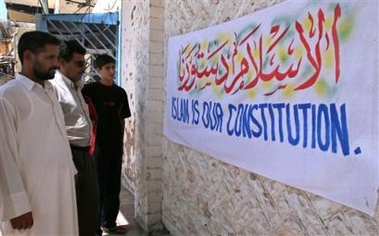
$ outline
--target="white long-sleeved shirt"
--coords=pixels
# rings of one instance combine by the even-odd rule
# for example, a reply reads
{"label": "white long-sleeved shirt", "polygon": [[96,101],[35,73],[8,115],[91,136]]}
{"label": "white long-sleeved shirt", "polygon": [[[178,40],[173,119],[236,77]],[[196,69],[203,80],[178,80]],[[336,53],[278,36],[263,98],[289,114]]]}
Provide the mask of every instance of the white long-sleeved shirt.
{"label": "white long-sleeved shirt", "polygon": [[91,129],[92,125],[90,119],[88,106],[85,101],[81,93],[81,84],[76,81],[76,84],[65,76],[59,71],[57,71],[54,78],[51,82],[54,88],[56,94],[63,110],[67,133],[70,144],[83,147],[85,146],[89,146],[91,135]]}
{"label": "white long-sleeved shirt", "polygon": [[[76,205],[74,176],[76,172],[72,159],[64,123],[63,113],[54,93],[51,85],[47,80],[44,87],[22,75],[18,74],[14,80],[0,87],[0,229],[3,235],[77,235],[78,231]],[[30,211],[32,212],[34,224],[31,229],[20,231],[12,230],[9,220]]]}

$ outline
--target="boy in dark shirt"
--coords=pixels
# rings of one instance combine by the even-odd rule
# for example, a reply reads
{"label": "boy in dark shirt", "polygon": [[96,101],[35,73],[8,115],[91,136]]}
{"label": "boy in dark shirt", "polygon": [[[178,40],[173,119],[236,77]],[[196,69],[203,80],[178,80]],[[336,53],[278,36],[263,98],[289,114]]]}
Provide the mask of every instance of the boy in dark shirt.
{"label": "boy in dark shirt", "polygon": [[103,54],[97,57],[95,61],[95,67],[100,76],[100,81],[85,85],[82,90],[83,95],[90,108],[91,118],[93,121],[93,140],[91,149],[95,162],[97,168],[100,200],[99,225],[99,234],[101,230],[107,233],[122,234],[127,230],[116,225],[116,219],[118,214],[120,203],[119,197],[121,185],[121,172],[123,148],[123,141],[125,118],[131,117],[130,110],[126,93],[124,89],[116,85],[113,80],[115,73],[115,60],[111,56]]}

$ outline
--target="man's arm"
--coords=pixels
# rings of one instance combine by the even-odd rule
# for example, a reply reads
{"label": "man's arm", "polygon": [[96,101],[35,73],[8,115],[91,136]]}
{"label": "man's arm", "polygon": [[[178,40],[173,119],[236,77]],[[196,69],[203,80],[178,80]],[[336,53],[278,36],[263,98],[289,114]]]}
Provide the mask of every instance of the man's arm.
{"label": "man's arm", "polygon": [[33,219],[31,211],[26,213],[20,216],[14,218],[10,220],[11,224],[13,229],[21,230],[24,229],[28,229],[32,227],[33,225]]}
{"label": "man's arm", "polygon": [[120,122],[121,124],[121,128],[122,134],[124,134],[125,126],[125,120],[122,118]]}
{"label": "man's arm", "polygon": [[9,220],[18,218],[27,212],[29,212],[26,217],[22,217],[16,221],[18,222],[21,218],[22,223],[22,227],[31,227],[33,221],[30,221],[31,215],[31,209],[28,197],[24,187],[17,158],[18,154],[16,136],[16,128],[17,124],[14,107],[5,98],[0,98],[0,141],[1,145],[0,152],[0,222],[4,222]]}

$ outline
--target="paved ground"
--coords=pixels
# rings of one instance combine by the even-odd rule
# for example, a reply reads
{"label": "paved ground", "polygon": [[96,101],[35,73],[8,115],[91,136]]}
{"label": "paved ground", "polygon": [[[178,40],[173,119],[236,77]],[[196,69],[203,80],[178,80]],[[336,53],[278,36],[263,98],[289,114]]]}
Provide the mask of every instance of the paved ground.
{"label": "paved ground", "polygon": [[[120,209],[117,220],[117,225],[123,226],[127,228],[126,236],[170,236],[170,235],[167,231],[163,230],[163,232],[156,232],[149,234],[143,231],[142,229],[137,223],[134,218],[134,195],[124,188],[122,188],[120,196]],[[103,236],[104,235],[112,236],[116,234],[106,234],[104,232]]]}
{"label": "paved ground", "polygon": [[[129,191],[124,188],[122,188],[120,196],[120,209],[117,220],[117,224],[123,226],[127,227],[127,231],[125,235],[130,236],[148,236],[136,222],[134,218],[134,196]],[[103,235],[108,235],[110,236],[115,234],[108,234],[104,233]]]}

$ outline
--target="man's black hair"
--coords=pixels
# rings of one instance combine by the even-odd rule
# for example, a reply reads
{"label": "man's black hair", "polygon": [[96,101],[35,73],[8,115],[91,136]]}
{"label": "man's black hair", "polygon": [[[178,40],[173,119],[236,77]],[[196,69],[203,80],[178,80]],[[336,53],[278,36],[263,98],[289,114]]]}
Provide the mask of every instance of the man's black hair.
{"label": "man's black hair", "polygon": [[32,52],[33,54],[37,54],[43,51],[44,47],[47,45],[58,45],[60,44],[60,40],[54,36],[49,33],[40,31],[30,31],[22,34],[19,40],[18,45],[18,55],[22,65],[23,63],[23,58],[24,52],[28,50]]}
{"label": "man's black hair", "polygon": [[80,43],[75,40],[72,40],[68,41],[62,41],[59,48],[59,58],[60,58],[67,62],[71,61],[72,58],[74,53],[77,53],[81,55],[85,55],[86,54],[86,50]]}

